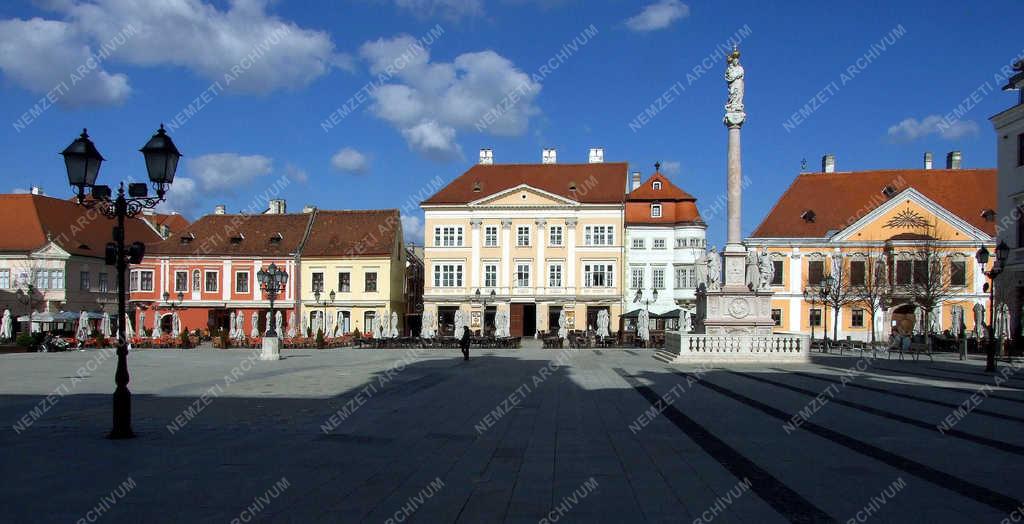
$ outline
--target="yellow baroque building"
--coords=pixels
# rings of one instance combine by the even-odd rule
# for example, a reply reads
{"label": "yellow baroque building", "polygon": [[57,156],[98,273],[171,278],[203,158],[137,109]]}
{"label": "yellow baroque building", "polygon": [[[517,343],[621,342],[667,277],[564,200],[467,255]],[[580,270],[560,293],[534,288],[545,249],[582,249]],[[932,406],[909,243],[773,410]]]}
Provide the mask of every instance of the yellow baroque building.
{"label": "yellow baroque building", "polygon": [[[964,307],[966,330],[975,329],[974,304],[983,304],[988,324],[989,296],[984,286],[988,279],[974,257],[981,246],[994,251],[996,186],[995,169],[960,169],[960,152],[949,154],[946,169],[931,169],[931,153],[925,155],[925,168],[917,169],[836,172],[834,157],[825,157],[822,172],[800,173],[745,243],[761,252],[766,250],[774,263],[772,313],[776,331],[861,340],[885,340],[894,329],[906,335],[922,324],[916,317],[922,294],[928,294],[937,304],[927,329],[941,332],[952,328],[952,308]],[[834,274],[851,299],[836,310],[820,301],[821,281]],[[865,282],[879,282],[872,294],[882,294],[881,306],[872,314],[871,307],[855,297],[864,295]],[[926,260],[938,261],[932,267],[941,267],[929,281]]]}

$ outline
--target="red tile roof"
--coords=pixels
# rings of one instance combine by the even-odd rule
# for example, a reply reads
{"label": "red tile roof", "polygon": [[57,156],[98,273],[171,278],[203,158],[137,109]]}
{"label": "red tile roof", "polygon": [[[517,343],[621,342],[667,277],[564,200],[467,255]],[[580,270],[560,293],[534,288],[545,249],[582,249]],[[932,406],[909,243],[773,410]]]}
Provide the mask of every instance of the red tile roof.
{"label": "red tile roof", "polygon": [[[696,203],[696,198],[681,189],[670,181],[661,172],[657,172],[638,187],[626,195],[625,214],[625,225],[666,225],[703,224]],[[662,207],[662,216],[656,218],[651,216],[651,205],[654,201],[660,203]],[[661,182],[661,189],[653,189],[656,181]]]}
{"label": "red tile roof", "polygon": [[[661,172],[656,172],[637,188],[628,193],[626,197],[627,201],[681,201],[685,200],[696,201],[696,198],[684,191],[673,183],[665,176]],[[662,188],[659,190],[654,189],[653,184],[656,180],[662,182]]]}
{"label": "red tile roof", "polygon": [[160,213],[156,213],[144,217],[152,222],[151,223],[159,229],[160,226],[165,225],[169,228],[172,233],[181,231],[188,227],[190,223],[185,217],[177,213],[162,214]]}
{"label": "red tile roof", "polygon": [[[89,210],[71,201],[42,195],[20,194],[0,194],[0,222],[9,233],[0,237],[0,252],[27,252],[36,250],[46,245],[48,237],[63,249],[74,255],[103,258],[106,244],[112,240],[112,230],[116,221],[107,218],[95,210]],[[126,223],[126,244],[138,241],[147,243],[159,240],[159,236],[146,224],[138,219],[129,219]]]}
{"label": "red tile roof", "polygon": [[[619,203],[623,202],[627,179],[628,164],[624,163],[592,163],[588,164],[511,164],[475,165],[432,196],[421,203],[425,205],[438,204],[464,204],[525,184],[535,188],[583,203]],[[570,188],[574,183],[577,188],[574,192]]]}
{"label": "red tile roof", "polygon": [[[767,216],[750,236],[756,238],[822,238],[831,230],[841,230],[890,199],[882,192],[886,186],[891,186],[897,193],[911,187],[957,216],[989,234],[995,235],[995,223],[982,217],[983,210],[996,208],[997,192],[997,171],[993,169],[924,170],[920,169],[827,173],[808,173],[798,175]],[[814,220],[810,222],[800,217],[807,210],[814,211]]]}
{"label": "red tile roof", "polygon": [[285,257],[294,255],[304,241],[312,213],[294,214],[260,214],[256,215],[238,214],[210,214],[200,218],[182,230],[174,232],[169,238],[147,246],[147,254],[187,256],[242,256]]}
{"label": "red tile roof", "polygon": [[398,209],[385,209],[383,210],[351,210],[337,211],[323,210],[317,211],[315,221],[302,251],[302,257],[343,257],[391,255],[398,246],[396,239],[402,239],[402,225]]}

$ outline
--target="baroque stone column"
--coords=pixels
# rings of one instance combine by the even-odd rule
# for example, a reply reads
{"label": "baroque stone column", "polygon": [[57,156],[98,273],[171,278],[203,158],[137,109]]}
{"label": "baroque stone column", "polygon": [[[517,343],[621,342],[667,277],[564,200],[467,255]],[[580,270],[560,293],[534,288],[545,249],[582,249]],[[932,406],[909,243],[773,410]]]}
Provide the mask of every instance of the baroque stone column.
{"label": "baroque stone column", "polygon": [[725,262],[723,278],[723,288],[739,290],[745,288],[745,274],[746,250],[742,243],[741,201],[742,197],[741,132],[746,116],[743,100],[745,88],[744,83],[745,72],[739,61],[739,51],[735,48],[728,58],[725,78],[728,84],[728,100],[725,106],[724,124],[728,129],[727,180],[728,203],[727,208],[728,218],[727,242],[723,255]]}

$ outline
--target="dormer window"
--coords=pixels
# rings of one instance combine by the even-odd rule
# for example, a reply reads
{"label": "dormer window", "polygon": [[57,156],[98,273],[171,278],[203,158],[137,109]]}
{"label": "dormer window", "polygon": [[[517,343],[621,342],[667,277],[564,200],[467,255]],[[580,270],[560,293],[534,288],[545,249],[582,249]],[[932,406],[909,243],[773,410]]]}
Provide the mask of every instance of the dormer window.
{"label": "dormer window", "polygon": [[275,245],[280,244],[281,240],[283,239],[283,235],[279,232],[269,238],[270,243]]}
{"label": "dormer window", "polygon": [[662,182],[660,181],[654,181],[652,185],[653,189],[656,190],[661,190],[662,188]]}
{"label": "dormer window", "polygon": [[800,218],[809,223],[813,223],[815,221],[816,215],[813,210],[806,210],[801,214]]}
{"label": "dormer window", "polygon": [[482,191],[482,189],[481,185],[479,181],[475,181],[473,185],[473,192],[478,193]]}
{"label": "dormer window", "polygon": [[650,214],[652,218],[662,218],[662,205],[656,203],[651,205]]}
{"label": "dormer window", "polygon": [[572,192],[576,192],[577,190],[577,186],[574,180],[569,184],[569,191]]}
{"label": "dormer window", "polygon": [[896,189],[890,185],[886,185],[882,190],[882,194],[886,196],[888,198],[892,198],[896,193]]}
{"label": "dormer window", "polygon": [[189,244],[192,242],[195,237],[194,234],[190,233],[188,234],[180,237],[180,243],[184,245]]}
{"label": "dormer window", "polygon": [[235,244],[236,245],[241,243],[244,238],[244,236],[242,233],[238,233],[230,238],[230,240],[231,244]]}
{"label": "dormer window", "polygon": [[990,222],[994,222],[996,217],[996,213],[993,209],[987,208],[981,211],[981,217],[986,221]]}

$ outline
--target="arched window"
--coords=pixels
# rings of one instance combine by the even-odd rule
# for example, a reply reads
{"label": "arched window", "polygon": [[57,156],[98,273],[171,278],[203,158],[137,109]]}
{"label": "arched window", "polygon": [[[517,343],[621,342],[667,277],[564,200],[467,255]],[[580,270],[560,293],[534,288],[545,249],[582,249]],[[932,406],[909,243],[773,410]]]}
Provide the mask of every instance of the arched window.
{"label": "arched window", "polygon": [[198,291],[201,289],[200,284],[201,280],[200,279],[200,271],[197,269],[193,271],[192,280],[192,291]]}
{"label": "arched window", "polygon": [[659,181],[654,181],[652,185],[654,190],[661,190],[662,188],[662,183]]}

